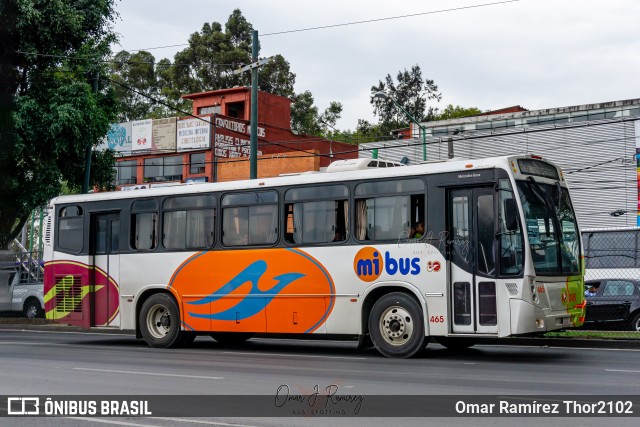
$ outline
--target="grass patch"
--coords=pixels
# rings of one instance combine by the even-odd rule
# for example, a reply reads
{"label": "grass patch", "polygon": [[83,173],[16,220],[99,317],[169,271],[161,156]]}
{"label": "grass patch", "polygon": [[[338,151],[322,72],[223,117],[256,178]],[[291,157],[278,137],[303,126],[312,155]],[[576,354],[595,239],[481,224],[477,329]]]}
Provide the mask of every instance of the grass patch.
{"label": "grass patch", "polygon": [[574,338],[597,339],[635,339],[640,340],[640,332],[628,331],[610,331],[588,330],[566,330],[568,331],[556,332],[549,332],[543,335],[544,337],[553,338]]}

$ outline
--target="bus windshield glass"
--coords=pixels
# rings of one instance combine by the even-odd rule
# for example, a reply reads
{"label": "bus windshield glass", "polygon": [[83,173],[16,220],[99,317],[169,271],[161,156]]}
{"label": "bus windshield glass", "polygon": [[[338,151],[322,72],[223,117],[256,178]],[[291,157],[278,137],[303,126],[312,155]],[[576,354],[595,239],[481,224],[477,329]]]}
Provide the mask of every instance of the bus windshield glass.
{"label": "bus windshield glass", "polygon": [[568,190],[558,185],[546,184],[536,181],[532,176],[525,181],[518,181],[518,188],[525,216],[525,228],[527,232],[533,261],[536,274],[545,275],[571,275],[579,273],[580,246],[575,212],[570,201]]}

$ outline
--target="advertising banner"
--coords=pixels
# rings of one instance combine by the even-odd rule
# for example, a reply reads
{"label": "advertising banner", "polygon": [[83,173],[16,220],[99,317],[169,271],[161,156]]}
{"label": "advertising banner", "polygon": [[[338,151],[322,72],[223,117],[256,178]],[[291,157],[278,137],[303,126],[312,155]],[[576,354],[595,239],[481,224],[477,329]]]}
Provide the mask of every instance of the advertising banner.
{"label": "advertising banner", "polygon": [[[221,117],[217,116],[214,121],[215,131],[215,155],[219,158],[227,158],[250,157],[250,132],[251,128],[249,124],[243,121],[226,117]],[[266,138],[266,131],[264,127],[258,127],[258,138]],[[258,150],[258,155],[262,155],[262,151]]]}
{"label": "advertising banner", "polygon": [[161,119],[153,120],[152,133],[152,151],[163,152],[171,152],[176,151],[176,138],[177,132],[176,127],[177,121],[177,117],[170,117]]}
{"label": "advertising banner", "polygon": [[111,124],[106,136],[100,145],[96,146],[96,150],[101,151],[109,149],[113,150],[119,153],[129,153],[132,149],[132,122],[121,123]]}
{"label": "advertising banner", "polygon": [[132,152],[147,151],[151,150],[152,146],[152,129],[153,119],[146,119],[132,122]]}
{"label": "advertising banner", "polygon": [[202,118],[196,118],[181,120],[177,121],[177,151],[189,151],[193,150],[206,149],[210,147],[211,133],[211,125],[210,123],[211,117],[204,117]]}

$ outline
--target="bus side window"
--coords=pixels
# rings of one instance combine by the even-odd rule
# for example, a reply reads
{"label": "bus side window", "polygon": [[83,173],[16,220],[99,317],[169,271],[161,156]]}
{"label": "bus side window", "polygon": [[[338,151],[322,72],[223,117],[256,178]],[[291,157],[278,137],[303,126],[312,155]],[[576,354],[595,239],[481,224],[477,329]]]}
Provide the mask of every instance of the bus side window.
{"label": "bus side window", "polygon": [[261,245],[271,245],[276,243],[278,238],[278,194],[274,191],[263,191],[259,192],[252,192],[230,193],[222,197],[221,203],[222,209],[222,243],[226,246]]}
{"label": "bus side window", "polygon": [[57,234],[58,235],[57,242],[60,249],[72,252],[78,252],[82,250],[83,242],[83,212],[81,206],[68,206],[61,209],[60,212],[58,221]]}
{"label": "bus side window", "polygon": [[327,185],[325,186],[312,186],[288,190],[285,196],[286,227],[285,232],[286,242],[290,244],[317,244],[338,243],[347,240],[349,208],[348,210],[348,188],[343,185]]}
{"label": "bus side window", "polygon": [[133,249],[141,251],[147,251],[154,250],[157,245],[158,212],[158,201],[153,199],[135,201],[132,205],[130,242]]}

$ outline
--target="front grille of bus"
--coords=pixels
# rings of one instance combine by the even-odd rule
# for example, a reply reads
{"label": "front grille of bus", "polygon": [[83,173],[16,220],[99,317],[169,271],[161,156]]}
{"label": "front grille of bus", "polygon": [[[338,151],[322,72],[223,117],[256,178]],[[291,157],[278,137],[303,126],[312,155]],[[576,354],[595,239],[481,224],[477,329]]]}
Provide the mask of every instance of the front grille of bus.
{"label": "front grille of bus", "polygon": [[81,276],[77,276],[65,275],[56,278],[55,311],[61,313],[73,313],[82,312],[82,295]]}

